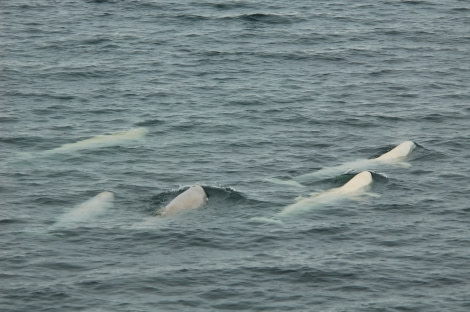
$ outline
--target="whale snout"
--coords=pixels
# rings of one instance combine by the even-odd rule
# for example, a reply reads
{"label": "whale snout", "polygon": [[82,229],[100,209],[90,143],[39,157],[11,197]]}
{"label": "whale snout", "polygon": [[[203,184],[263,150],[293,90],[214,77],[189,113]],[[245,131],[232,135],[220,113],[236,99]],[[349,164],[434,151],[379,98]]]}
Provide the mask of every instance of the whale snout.
{"label": "whale snout", "polygon": [[104,191],[96,196],[97,199],[104,201],[113,201],[114,199],[114,193],[113,193],[109,191]]}

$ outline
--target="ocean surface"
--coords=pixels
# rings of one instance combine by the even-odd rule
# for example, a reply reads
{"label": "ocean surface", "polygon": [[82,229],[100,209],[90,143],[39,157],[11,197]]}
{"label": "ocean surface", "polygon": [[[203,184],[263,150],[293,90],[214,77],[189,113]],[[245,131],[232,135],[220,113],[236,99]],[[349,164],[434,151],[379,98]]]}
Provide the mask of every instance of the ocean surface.
{"label": "ocean surface", "polygon": [[[0,311],[427,311],[470,311],[470,2],[465,0],[262,1],[152,1],[148,0],[82,1],[11,0],[0,2]],[[298,198],[340,187],[361,170],[371,170],[374,180],[370,193],[308,207],[299,213],[284,216],[279,213]],[[206,206],[164,218],[154,213],[191,185],[202,185],[210,199]],[[410,139],[417,145],[405,163],[384,165],[369,160]],[[114,202],[87,201],[105,190],[114,193]],[[90,212],[75,218],[72,212],[88,204]],[[328,174],[320,177],[314,173],[325,168]]]}

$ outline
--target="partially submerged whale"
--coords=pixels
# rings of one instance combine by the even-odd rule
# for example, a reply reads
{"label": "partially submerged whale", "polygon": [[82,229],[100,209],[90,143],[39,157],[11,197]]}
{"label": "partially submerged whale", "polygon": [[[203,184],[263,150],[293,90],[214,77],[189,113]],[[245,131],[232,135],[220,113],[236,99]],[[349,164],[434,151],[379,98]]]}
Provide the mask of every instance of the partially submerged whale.
{"label": "partially submerged whale", "polygon": [[64,214],[57,219],[56,225],[69,224],[69,223],[84,222],[103,214],[107,211],[107,209],[113,207],[114,195],[111,191],[104,191],[95,196],[88,200],[76,206],[70,211]]}
{"label": "partially submerged whale", "polygon": [[65,144],[61,146],[45,152],[47,154],[62,153],[79,150],[93,148],[97,148],[109,146],[113,146],[117,145],[131,141],[142,139],[148,132],[147,128],[142,127],[138,128],[135,128],[120,132],[104,135],[98,135],[91,138],[72,143]]}
{"label": "partially submerged whale", "polygon": [[362,195],[368,194],[373,195],[372,193],[368,193],[373,182],[372,174],[368,171],[362,171],[356,175],[345,184],[343,186],[318,193],[312,193],[310,197],[304,198],[300,198],[294,203],[284,208],[279,215],[287,215],[306,211],[316,206],[326,204],[338,200],[351,199],[355,200],[360,199]]}
{"label": "partially submerged whale", "polygon": [[284,181],[277,179],[269,179],[268,181],[279,184],[288,184],[294,186],[299,186],[313,178],[321,179],[339,175],[347,172],[356,171],[372,170],[380,166],[387,165],[406,167],[412,166],[406,162],[407,159],[416,147],[416,144],[412,141],[405,141],[395,147],[391,150],[373,159],[360,159],[342,164],[338,166],[324,168],[317,171],[301,175],[293,178],[293,181]]}
{"label": "partially submerged whale", "polygon": [[416,146],[415,142],[409,141],[405,141],[394,148],[378,157],[373,159],[374,160],[380,162],[382,162],[392,164],[396,164],[400,162],[402,162],[412,153]]}
{"label": "partially submerged whale", "polygon": [[205,191],[202,187],[198,185],[194,185],[180,194],[171,201],[162,209],[156,212],[156,214],[162,216],[160,217],[165,217],[173,215],[186,210],[190,210],[199,208],[203,206],[207,203],[208,199],[207,195]]}

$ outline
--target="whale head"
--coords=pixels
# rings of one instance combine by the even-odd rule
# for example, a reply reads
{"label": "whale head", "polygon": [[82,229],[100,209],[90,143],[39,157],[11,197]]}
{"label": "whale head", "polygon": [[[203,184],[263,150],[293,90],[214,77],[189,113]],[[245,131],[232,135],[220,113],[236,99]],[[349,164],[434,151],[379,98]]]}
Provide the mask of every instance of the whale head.
{"label": "whale head", "polygon": [[113,193],[109,191],[104,191],[95,196],[95,198],[101,201],[110,202],[112,202],[114,199],[114,193]]}
{"label": "whale head", "polygon": [[394,148],[388,152],[376,158],[375,159],[375,160],[383,162],[388,162],[390,163],[402,161],[411,154],[411,152],[415,149],[416,145],[413,141],[405,141]]}
{"label": "whale head", "polygon": [[176,197],[167,205],[161,210],[155,213],[158,214],[162,217],[173,215],[185,210],[190,210],[199,208],[205,205],[208,201],[208,197],[205,191],[202,187],[198,185],[194,185]]}
{"label": "whale head", "polygon": [[368,171],[362,171],[354,176],[354,177],[341,187],[337,190],[341,193],[357,193],[365,191],[367,191],[370,187],[373,181],[372,174]]}

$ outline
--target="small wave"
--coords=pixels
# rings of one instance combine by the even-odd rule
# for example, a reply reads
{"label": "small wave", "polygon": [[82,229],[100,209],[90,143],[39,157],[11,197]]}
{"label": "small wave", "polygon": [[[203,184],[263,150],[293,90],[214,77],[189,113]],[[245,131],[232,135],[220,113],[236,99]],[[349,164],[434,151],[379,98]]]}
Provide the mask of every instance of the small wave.
{"label": "small wave", "polygon": [[470,12],[470,8],[464,7],[459,7],[451,9],[451,10],[455,12],[460,12],[458,13],[462,12],[464,13],[466,12]]}
{"label": "small wave", "polygon": [[19,119],[15,116],[8,115],[4,114],[0,114],[0,121],[1,123],[14,122],[18,121]]}
{"label": "small wave", "polygon": [[99,44],[105,42],[112,41],[108,38],[97,37],[93,38],[88,38],[81,41],[80,43],[84,45],[94,45]]}
{"label": "small wave", "polygon": [[210,19],[210,17],[202,16],[203,15],[187,14],[180,14],[175,16],[178,19],[184,20],[190,22],[198,22],[208,20]]}
{"label": "small wave", "polygon": [[275,14],[256,13],[246,14],[232,16],[226,16],[222,19],[233,20],[240,20],[252,23],[275,24],[290,24],[294,22],[293,18],[289,16]]}
{"label": "small wave", "polygon": [[231,2],[219,3],[202,3],[198,2],[195,4],[203,6],[209,6],[219,10],[231,10],[235,9],[250,8],[254,6],[250,3],[243,1],[229,1]]}
{"label": "small wave", "polygon": [[92,3],[115,3],[118,1],[116,0],[87,0],[87,2]]}
{"label": "small wave", "polygon": [[141,127],[148,127],[156,125],[160,125],[164,123],[164,120],[156,118],[152,119],[151,119],[140,122],[137,123],[136,126]]}
{"label": "small wave", "polygon": [[247,200],[247,198],[240,192],[235,190],[235,189],[228,187],[205,186],[203,186],[210,200],[217,201],[221,201],[238,202]]}
{"label": "small wave", "polygon": [[6,225],[7,224],[13,224],[22,223],[26,223],[26,221],[24,220],[18,219],[14,219],[6,217],[7,218],[1,218],[0,220],[0,224]]}
{"label": "small wave", "polygon": [[275,224],[279,225],[284,223],[280,220],[274,218],[266,217],[253,217],[249,219],[250,222],[261,223]]}

